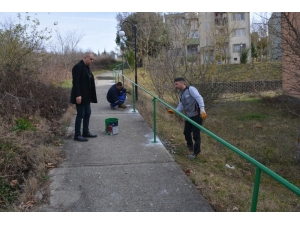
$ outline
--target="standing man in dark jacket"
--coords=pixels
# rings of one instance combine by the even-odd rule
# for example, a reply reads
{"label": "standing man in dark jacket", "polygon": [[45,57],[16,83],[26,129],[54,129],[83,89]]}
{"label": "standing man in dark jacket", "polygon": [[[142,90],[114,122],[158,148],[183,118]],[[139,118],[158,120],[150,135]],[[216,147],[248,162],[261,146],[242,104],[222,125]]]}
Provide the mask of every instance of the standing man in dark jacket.
{"label": "standing man in dark jacket", "polygon": [[[87,137],[97,137],[97,135],[91,134],[89,131],[89,123],[91,112],[91,108],[90,103],[97,103],[97,99],[96,92],[94,75],[92,73],[89,66],[91,65],[94,60],[94,56],[92,52],[88,52],[84,54],[83,59],[73,67],[72,72],[72,83],[73,85],[71,95],[71,103],[76,104],[77,115],[75,121],[75,129],[74,140],[81,141],[88,141]],[[83,131],[81,136],[81,123],[83,120]]]}
{"label": "standing man in dark jacket", "polygon": [[107,101],[110,103],[111,109],[115,110],[115,107],[118,106],[119,108],[123,108],[123,109],[127,108],[124,103],[126,99],[126,93],[130,94],[130,92],[125,88],[123,86],[121,82],[119,82],[111,86],[107,93]]}

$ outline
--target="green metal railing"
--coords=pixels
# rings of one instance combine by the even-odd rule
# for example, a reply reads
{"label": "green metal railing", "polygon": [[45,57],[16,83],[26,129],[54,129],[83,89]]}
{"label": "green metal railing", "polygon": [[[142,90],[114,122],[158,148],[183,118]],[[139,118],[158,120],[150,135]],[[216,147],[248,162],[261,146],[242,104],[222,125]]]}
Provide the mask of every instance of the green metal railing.
{"label": "green metal railing", "polygon": [[[154,98],[152,99],[153,103],[153,124],[154,138],[153,143],[157,143],[156,138],[156,101],[158,101],[168,108],[172,109],[177,114],[216,140],[249,162],[256,167],[256,168],[253,193],[252,197],[251,212],[255,212],[257,208],[258,196],[260,183],[261,173],[262,171],[294,193],[300,197],[300,189],[265,166],[256,160],[234,146],[219,137],[205,128],[195,122],[183,114],[178,111],[174,108],[147,90],[133,82],[133,81],[121,74],[124,84],[124,78],[132,83],[132,91],[133,99],[132,97],[133,107],[133,111],[136,111],[135,107],[134,88],[136,86]],[[115,71],[115,76],[118,76],[118,81],[119,79],[120,73]]]}

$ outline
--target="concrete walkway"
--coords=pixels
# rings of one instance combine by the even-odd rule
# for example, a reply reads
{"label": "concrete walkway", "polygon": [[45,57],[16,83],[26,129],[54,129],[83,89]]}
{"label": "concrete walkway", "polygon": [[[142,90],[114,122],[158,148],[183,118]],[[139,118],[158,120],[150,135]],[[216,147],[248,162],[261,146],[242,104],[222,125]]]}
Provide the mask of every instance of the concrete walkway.
{"label": "concrete walkway", "polygon": [[[111,80],[100,79],[96,80],[98,104],[92,104],[92,115],[90,121],[90,132],[99,136],[95,138],[90,138],[88,142],[78,142],[73,140],[74,130],[74,118],[70,126],[69,131],[71,137],[64,140],[64,149],[66,153],[66,160],[59,167],[50,171],[50,180],[51,178],[49,204],[44,205],[35,211],[54,212],[154,212],[214,212],[212,208],[203,198],[199,192],[166,149],[157,137],[158,143],[152,143],[153,137],[153,131],[137,111],[133,112],[130,101],[126,100],[127,109],[111,110],[106,99],[106,94],[110,86],[114,84],[111,72],[104,75]],[[105,134],[105,118],[118,118],[118,134],[111,136]]]}

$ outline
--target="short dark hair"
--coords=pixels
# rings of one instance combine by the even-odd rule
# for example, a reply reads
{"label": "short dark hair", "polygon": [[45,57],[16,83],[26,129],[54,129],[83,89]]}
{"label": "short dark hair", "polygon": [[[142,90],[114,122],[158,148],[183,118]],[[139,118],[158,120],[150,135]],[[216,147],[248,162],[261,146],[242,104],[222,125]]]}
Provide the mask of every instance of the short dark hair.
{"label": "short dark hair", "polygon": [[181,81],[185,82],[184,81],[186,80],[182,77],[178,77],[174,79],[174,82]]}
{"label": "short dark hair", "polygon": [[120,82],[116,83],[116,86],[122,86],[122,84],[123,83]]}

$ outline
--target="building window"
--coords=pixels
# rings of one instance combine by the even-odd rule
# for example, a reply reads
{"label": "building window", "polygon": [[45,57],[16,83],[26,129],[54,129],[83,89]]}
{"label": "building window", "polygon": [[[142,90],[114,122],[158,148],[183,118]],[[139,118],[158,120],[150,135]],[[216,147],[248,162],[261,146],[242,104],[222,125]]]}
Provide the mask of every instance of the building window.
{"label": "building window", "polygon": [[190,36],[188,37],[193,38],[199,38],[199,31],[195,30],[194,30],[190,32]]}
{"label": "building window", "polygon": [[205,29],[208,30],[210,29],[209,23],[207,21],[205,24]]}
{"label": "building window", "polygon": [[234,58],[234,61],[237,61],[237,58]]}
{"label": "building window", "polygon": [[183,20],[181,19],[175,19],[175,24],[178,25],[182,25]]}
{"label": "building window", "polygon": [[206,37],[205,41],[206,39],[206,46],[211,46],[211,42],[210,38]]}
{"label": "building window", "polygon": [[198,20],[197,19],[193,19],[192,21],[191,19],[191,30],[197,30],[198,28]]}
{"label": "building window", "polygon": [[190,54],[196,54],[198,50],[198,46],[196,45],[188,45],[187,48],[187,53]]}
{"label": "building window", "polygon": [[182,48],[176,48],[175,51],[177,55],[182,55]]}
{"label": "building window", "polygon": [[246,48],[246,44],[234,44],[233,47],[233,52],[242,52],[240,51]]}
{"label": "building window", "polygon": [[233,20],[236,21],[245,20],[245,16],[244,13],[233,13]]}
{"label": "building window", "polygon": [[242,28],[234,30],[233,35],[233,36],[238,37],[242,36],[246,36],[245,28]]}

